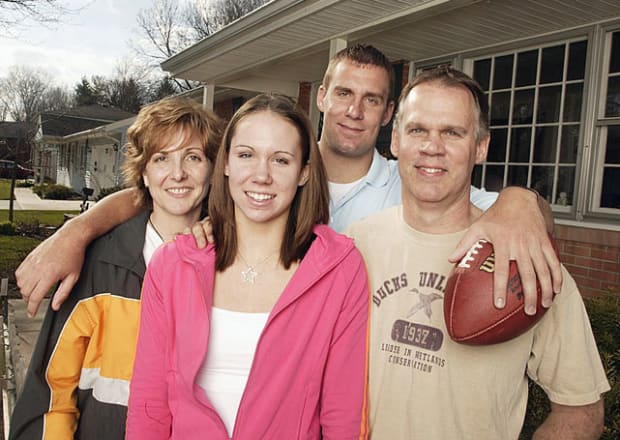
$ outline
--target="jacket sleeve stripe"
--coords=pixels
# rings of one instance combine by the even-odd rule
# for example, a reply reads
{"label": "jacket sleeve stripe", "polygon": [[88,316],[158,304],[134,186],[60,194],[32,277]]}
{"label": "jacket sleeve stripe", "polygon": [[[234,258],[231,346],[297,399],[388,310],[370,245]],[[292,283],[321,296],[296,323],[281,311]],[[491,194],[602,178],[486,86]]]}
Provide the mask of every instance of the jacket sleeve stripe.
{"label": "jacket sleeve stripe", "polygon": [[[127,404],[128,396],[128,383],[132,372],[139,316],[139,300],[107,294],[100,294],[78,302],[65,324],[50,359],[46,373],[46,379],[51,395],[49,412],[45,416],[45,438],[61,438],[72,437],[76,429],[79,415],[75,392],[78,385],[82,383],[81,388],[88,388],[90,384],[94,391],[105,389],[102,402]],[[92,375],[96,370],[96,378]]]}

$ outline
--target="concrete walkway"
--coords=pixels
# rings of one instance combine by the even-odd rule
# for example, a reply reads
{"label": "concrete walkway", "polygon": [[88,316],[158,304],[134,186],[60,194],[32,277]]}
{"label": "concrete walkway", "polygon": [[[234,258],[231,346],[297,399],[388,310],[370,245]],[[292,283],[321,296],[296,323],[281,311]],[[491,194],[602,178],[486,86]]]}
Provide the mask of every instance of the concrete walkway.
{"label": "concrete walkway", "polygon": [[26,305],[24,301],[20,299],[8,299],[8,327],[10,346],[11,361],[17,395],[21,391],[34,346],[36,342],[41,325],[49,304],[49,299],[45,299],[40,306],[36,315],[32,318],[28,317],[26,311]]}
{"label": "concrete walkway", "polygon": [[[48,210],[71,211],[79,211],[82,200],[53,200],[41,199],[39,196],[32,192],[31,188],[17,188],[16,186],[15,191],[14,210]],[[10,201],[8,200],[0,200],[0,210],[8,210]],[[89,207],[93,206],[95,202],[89,201]]]}

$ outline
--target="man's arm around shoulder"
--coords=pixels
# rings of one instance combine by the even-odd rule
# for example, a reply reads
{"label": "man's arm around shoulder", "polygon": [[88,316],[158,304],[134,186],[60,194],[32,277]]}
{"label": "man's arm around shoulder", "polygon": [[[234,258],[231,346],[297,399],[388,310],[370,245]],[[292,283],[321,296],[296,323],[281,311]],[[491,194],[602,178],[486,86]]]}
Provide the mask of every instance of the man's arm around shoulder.
{"label": "man's arm around shoulder", "polygon": [[57,310],[66,298],[79,277],[83,262],[85,249],[94,239],[139,213],[143,209],[134,203],[134,189],[127,189],[106,197],[90,209],[68,222],[54,234],[44,241],[27,256],[15,272],[17,284],[26,303],[29,316],[34,316],[43,298],[56,282],[61,281],[52,301],[52,309]]}

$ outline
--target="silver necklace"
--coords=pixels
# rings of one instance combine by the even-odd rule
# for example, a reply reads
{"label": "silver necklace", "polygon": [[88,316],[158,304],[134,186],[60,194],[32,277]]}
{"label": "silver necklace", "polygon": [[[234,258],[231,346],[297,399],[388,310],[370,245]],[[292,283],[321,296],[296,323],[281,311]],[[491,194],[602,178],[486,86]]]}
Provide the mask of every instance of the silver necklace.
{"label": "silver necklace", "polygon": [[240,251],[237,252],[240,258],[245,265],[245,269],[241,270],[241,276],[243,284],[254,284],[255,280],[260,273],[256,271],[256,268],[263,264],[274,255],[278,252],[276,252],[271,254],[266,257],[262,260],[254,264],[249,264]]}

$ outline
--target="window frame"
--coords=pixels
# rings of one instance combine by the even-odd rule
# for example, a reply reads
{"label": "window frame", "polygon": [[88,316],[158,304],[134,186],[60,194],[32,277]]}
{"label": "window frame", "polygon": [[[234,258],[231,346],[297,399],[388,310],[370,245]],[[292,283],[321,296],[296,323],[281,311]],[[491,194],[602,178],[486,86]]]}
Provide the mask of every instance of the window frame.
{"label": "window frame", "polygon": [[[599,24],[571,30],[559,32],[543,37],[538,37],[460,53],[455,59],[455,67],[459,68],[458,59],[462,60],[461,69],[468,74],[473,75],[474,60],[489,57],[497,57],[503,54],[520,52],[581,39],[585,39],[588,45],[584,78],[581,117],[579,122],[580,128],[578,143],[580,147],[575,167],[575,175],[573,204],[566,208],[556,204],[550,205],[557,219],[582,221],[587,220],[597,222],[617,224],[620,217],[620,209],[595,207],[594,203],[599,203],[603,172],[601,164],[604,159],[604,144],[605,138],[601,135],[603,128],[614,123],[616,118],[598,118],[599,114],[604,114],[607,82],[607,71],[603,70],[603,66],[609,66],[610,50],[605,44],[606,35],[611,42],[611,33],[620,30],[620,20],[615,20],[604,25]],[[415,63],[418,66],[433,64],[433,60]]]}
{"label": "window frame", "polygon": [[[595,41],[598,46],[599,69],[595,73],[598,85],[598,93],[595,94],[596,98],[595,109],[592,113],[593,136],[592,147],[592,159],[590,169],[590,195],[586,209],[586,213],[605,218],[617,219],[620,215],[620,208],[608,208],[600,206],[603,182],[608,126],[620,126],[620,116],[609,117],[605,116],[609,70],[611,55],[611,46],[613,33],[620,32],[620,22],[598,27]],[[619,163],[612,168],[620,168]],[[614,76],[620,77],[617,72]]]}

